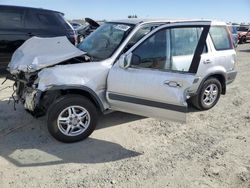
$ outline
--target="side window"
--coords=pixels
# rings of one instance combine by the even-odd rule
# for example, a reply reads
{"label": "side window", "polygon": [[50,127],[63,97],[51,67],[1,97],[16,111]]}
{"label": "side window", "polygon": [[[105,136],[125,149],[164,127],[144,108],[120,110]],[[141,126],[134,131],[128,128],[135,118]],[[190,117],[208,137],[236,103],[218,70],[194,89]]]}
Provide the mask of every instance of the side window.
{"label": "side window", "polygon": [[200,33],[198,29],[196,28],[178,28],[174,29],[171,29],[171,47],[172,56],[178,56],[189,55],[193,55],[195,50],[198,43]]}
{"label": "side window", "polygon": [[20,10],[1,10],[0,13],[0,28],[9,28],[7,29],[16,28],[22,28],[23,26],[22,22],[23,18],[23,16],[24,12]]}
{"label": "side window", "polygon": [[[172,70],[186,72],[188,72],[191,65],[192,59],[199,41],[202,30],[202,28],[194,27],[188,27],[186,28],[177,28],[171,29],[171,48],[170,52],[171,56],[171,60],[168,66]],[[206,50],[206,48],[204,45],[204,50]]]}
{"label": "side window", "polygon": [[134,35],[130,40],[125,48],[124,52],[125,52],[134,45],[142,38],[154,29],[158,27],[161,24],[147,24],[149,25],[145,25],[140,28]]}
{"label": "side window", "polygon": [[153,35],[149,38],[144,41],[139,47],[135,49],[133,53],[131,65],[146,68],[160,69],[164,69],[164,67],[166,62],[167,54],[167,34],[166,30],[162,30]]}
{"label": "side window", "polygon": [[174,71],[188,72],[197,46],[199,41],[202,30],[202,28],[194,27],[187,27],[183,28],[176,28],[164,30],[159,31],[147,39],[139,46],[134,50],[132,55],[131,66],[145,68],[158,69]]}
{"label": "side window", "polygon": [[214,46],[216,50],[223,50],[232,49],[233,47],[231,43],[231,39],[226,27],[220,26],[212,26],[210,29],[209,33],[210,33]]}

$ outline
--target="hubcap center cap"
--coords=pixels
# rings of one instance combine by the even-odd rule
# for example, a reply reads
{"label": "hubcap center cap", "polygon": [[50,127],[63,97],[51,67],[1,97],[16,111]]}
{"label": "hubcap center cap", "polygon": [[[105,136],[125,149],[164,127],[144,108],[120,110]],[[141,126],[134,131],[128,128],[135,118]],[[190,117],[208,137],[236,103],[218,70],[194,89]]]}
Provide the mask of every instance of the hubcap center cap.
{"label": "hubcap center cap", "polygon": [[78,118],[73,118],[72,120],[72,124],[75,125],[79,124],[78,123]]}

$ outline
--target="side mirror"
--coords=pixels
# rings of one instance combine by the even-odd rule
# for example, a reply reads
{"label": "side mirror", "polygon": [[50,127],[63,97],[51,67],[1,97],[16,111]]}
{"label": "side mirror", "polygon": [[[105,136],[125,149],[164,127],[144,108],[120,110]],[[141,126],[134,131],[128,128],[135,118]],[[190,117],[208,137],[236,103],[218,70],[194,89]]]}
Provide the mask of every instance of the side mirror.
{"label": "side mirror", "polygon": [[133,65],[136,66],[140,64],[141,63],[141,59],[140,56],[133,54],[131,60],[132,63],[133,61]]}
{"label": "side mirror", "polygon": [[119,66],[124,69],[128,68],[130,65],[132,57],[132,53],[130,53],[126,55],[124,54],[122,54],[119,59]]}

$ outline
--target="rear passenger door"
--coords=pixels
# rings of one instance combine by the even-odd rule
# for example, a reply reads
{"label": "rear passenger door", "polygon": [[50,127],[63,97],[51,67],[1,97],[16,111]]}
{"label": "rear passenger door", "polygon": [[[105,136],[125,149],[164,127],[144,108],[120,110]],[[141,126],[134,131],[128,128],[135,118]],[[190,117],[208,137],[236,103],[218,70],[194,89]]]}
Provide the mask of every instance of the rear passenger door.
{"label": "rear passenger door", "polygon": [[[208,23],[204,25],[197,24],[191,25],[187,24],[183,25],[162,26],[156,29],[130,49],[126,54],[125,62],[129,59],[131,65],[127,68],[119,67],[119,62],[115,64],[109,72],[108,81],[108,88],[107,97],[112,109],[160,119],[184,122],[186,121],[187,104],[186,101],[188,93],[188,89],[195,83],[197,70],[199,66],[201,55],[204,49],[210,25]],[[118,61],[124,61],[121,57]]]}

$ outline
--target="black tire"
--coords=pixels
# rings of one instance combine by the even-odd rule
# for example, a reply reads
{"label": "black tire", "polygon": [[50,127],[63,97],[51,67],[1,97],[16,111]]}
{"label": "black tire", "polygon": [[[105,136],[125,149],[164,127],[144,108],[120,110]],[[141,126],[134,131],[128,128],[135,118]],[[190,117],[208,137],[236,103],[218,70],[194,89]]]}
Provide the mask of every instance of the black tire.
{"label": "black tire", "polygon": [[247,41],[246,36],[244,36],[243,41],[243,43],[246,43]]}
{"label": "black tire", "polygon": [[239,41],[240,44],[246,43],[246,37],[244,36],[242,36]]}
{"label": "black tire", "polygon": [[[197,95],[192,97],[191,100],[192,105],[198,109],[201,110],[206,110],[210,109],[217,104],[217,103],[219,99],[221,94],[222,88],[220,81],[217,78],[211,77],[204,82]],[[217,95],[214,101],[209,105],[205,104],[203,100],[205,90],[211,85],[212,84],[217,85],[218,91]]]}
{"label": "black tire", "polygon": [[[80,141],[87,138],[95,129],[98,119],[98,111],[94,104],[87,98],[83,96],[79,95],[75,95],[71,94],[72,95],[67,95],[63,96],[54,102],[51,106],[48,111],[48,116],[47,123],[48,129],[51,135],[56,139],[62,142],[68,143]],[[89,119],[88,127],[81,134],[73,136],[66,135],[60,130],[58,125],[57,124],[57,120],[60,114],[66,109],[71,106],[79,106],[85,109],[88,113],[90,118]]]}

